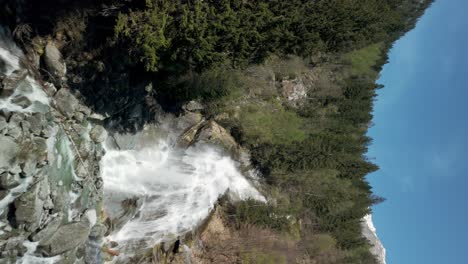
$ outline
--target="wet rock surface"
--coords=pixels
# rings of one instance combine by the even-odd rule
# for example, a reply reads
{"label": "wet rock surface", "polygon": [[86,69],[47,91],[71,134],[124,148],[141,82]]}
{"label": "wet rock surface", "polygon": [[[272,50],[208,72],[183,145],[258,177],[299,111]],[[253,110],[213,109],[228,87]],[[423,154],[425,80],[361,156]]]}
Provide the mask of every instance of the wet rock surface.
{"label": "wet rock surface", "polygon": [[59,111],[62,113],[67,117],[72,117],[79,103],[77,99],[72,95],[70,90],[65,88],[61,88],[55,95],[54,98]]}
{"label": "wet rock surface", "polygon": [[7,169],[13,164],[18,154],[19,150],[19,146],[11,137],[5,136],[0,136],[0,145],[2,146],[2,150],[0,153],[0,169],[6,170]]}
{"label": "wet rock surface", "polygon": [[16,70],[10,75],[5,77],[2,81],[2,89],[0,94],[0,98],[8,97],[8,96],[12,95],[19,83],[25,79],[27,75],[27,71],[25,70]]}
{"label": "wet rock surface", "polygon": [[107,131],[102,126],[98,125],[91,130],[90,135],[91,139],[96,143],[100,143],[104,142],[107,138]]}
{"label": "wet rock surface", "polygon": [[[107,131],[101,126],[93,124],[90,117],[93,113],[77,99],[69,89],[58,86],[58,90],[53,97],[43,98],[47,95],[53,95],[53,90],[57,90],[53,84],[47,83],[39,85],[26,71],[20,69],[3,78],[0,101],[6,102],[0,105],[0,263],[35,263],[40,261],[53,259],[55,263],[99,263],[100,251],[94,252],[92,257],[87,257],[86,248],[93,233],[92,240],[101,239],[103,232],[91,232],[96,225],[100,225],[95,212],[100,212],[100,202],[102,198],[102,179],[100,178],[99,163],[104,151],[101,144],[107,138]],[[65,67],[61,60],[61,55],[52,47],[48,47],[44,58],[48,69],[53,70],[56,77],[62,78],[65,73]],[[38,100],[43,103],[41,107],[35,107]],[[89,216],[90,209],[94,214],[93,218]],[[45,105],[50,100],[50,107]]]}
{"label": "wet rock surface", "polygon": [[90,228],[88,223],[84,222],[79,222],[75,223],[72,223],[60,226],[49,239],[40,242],[38,247],[38,251],[40,251],[47,256],[55,256],[71,250],[80,245],[84,244],[87,240],[90,232]]}

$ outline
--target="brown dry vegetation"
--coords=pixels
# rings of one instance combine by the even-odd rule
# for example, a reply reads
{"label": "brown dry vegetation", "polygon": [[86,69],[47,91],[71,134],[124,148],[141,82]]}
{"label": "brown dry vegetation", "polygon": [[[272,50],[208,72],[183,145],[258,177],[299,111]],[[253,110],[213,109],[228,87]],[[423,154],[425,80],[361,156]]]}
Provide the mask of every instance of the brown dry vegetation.
{"label": "brown dry vegetation", "polygon": [[[194,236],[191,245],[191,251],[190,258],[195,263],[237,263],[241,264],[254,263],[291,263],[312,264],[339,263],[346,256],[336,248],[336,242],[334,238],[329,235],[316,233],[318,234],[309,233],[306,237],[299,239],[287,234],[245,223],[238,223],[232,220],[232,218],[224,212],[222,207],[218,206],[199,234]],[[182,253],[173,257],[170,262],[173,263],[184,263],[185,257]]]}

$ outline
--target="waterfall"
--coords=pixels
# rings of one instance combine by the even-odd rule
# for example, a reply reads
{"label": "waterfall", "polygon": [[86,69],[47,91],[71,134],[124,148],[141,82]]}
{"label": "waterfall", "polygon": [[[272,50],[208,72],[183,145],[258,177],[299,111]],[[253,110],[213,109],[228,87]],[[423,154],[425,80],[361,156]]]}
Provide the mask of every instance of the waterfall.
{"label": "waterfall", "polygon": [[[14,43],[2,27],[0,27],[0,74],[5,76],[8,81],[13,83],[10,88],[14,89],[13,93],[4,98],[0,97],[0,110],[5,110],[9,112],[21,112],[26,113],[41,112],[43,113],[49,111],[49,99],[47,95],[32,77],[28,75],[27,70],[21,67],[20,62],[24,56],[20,49]],[[50,264],[57,263],[61,258],[61,256],[49,257],[38,257],[34,255],[39,242],[32,242],[25,238],[22,244],[27,250],[22,257],[16,259],[16,264]],[[0,214],[2,214],[9,204],[21,195],[28,191],[28,189],[33,183],[33,177],[27,177],[22,179],[19,185],[9,191],[7,195],[0,200]],[[17,104],[18,100],[23,98],[28,99],[30,104],[26,106]],[[54,145],[50,141],[54,138],[52,137],[47,141],[48,145]],[[51,146],[48,146],[50,154]],[[7,147],[3,145],[0,147]]]}
{"label": "waterfall", "polygon": [[[162,137],[158,139],[148,139],[142,133],[126,138],[134,142],[128,149],[119,149],[108,145],[106,153],[101,162],[104,184],[104,205],[106,214],[112,219],[116,219],[116,229],[107,239],[119,243],[120,258],[124,258],[141,248],[150,248],[157,243],[176,238],[196,228],[210,213],[219,197],[228,191],[234,197],[241,199],[251,198],[264,201],[263,197],[238,170],[237,165],[229,156],[219,149],[211,145],[201,144],[195,145],[186,149],[178,149],[169,137]],[[158,129],[152,126],[147,126],[145,132]]]}

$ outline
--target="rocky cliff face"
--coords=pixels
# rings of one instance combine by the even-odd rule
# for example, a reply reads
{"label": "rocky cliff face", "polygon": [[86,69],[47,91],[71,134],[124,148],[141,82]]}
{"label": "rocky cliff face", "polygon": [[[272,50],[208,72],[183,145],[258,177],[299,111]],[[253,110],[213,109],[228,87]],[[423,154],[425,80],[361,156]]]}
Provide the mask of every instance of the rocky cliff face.
{"label": "rocky cliff face", "polygon": [[[33,72],[25,67],[23,54],[3,37],[0,41],[0,60],[3,67],[0,79],[0,220],[0,263],[99,263],[99,253],[91,243],[101,238],[105,230],[98,220],[102,197],[102,181],[99,171],[99,162],[103,154],[101,143],[106,138],[106,132],[101,126],[93,124],[90,119],[91,111],[78,100],[68,89],[60,86],[58,92],[54,85],[35,80]],[[59,69],[66,69],[63,64]]]}

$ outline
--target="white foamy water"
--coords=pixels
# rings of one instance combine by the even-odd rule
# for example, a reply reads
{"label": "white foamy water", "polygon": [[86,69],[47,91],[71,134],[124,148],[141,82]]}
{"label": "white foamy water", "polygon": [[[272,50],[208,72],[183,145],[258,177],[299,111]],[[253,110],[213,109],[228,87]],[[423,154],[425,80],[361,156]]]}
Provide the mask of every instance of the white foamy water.
{"label": "white foamy water", "polygon": [[[3,109],[14,112],[23,112],[27,113],[34,112],[44,112],[48,111],[49,99],[47,95],[33,78],[27,76],[24,80],[20,80],[14,90],[13,94],[5,98],[0,98],[0,110]],[[21,51],[12,41],[1,35],[0,31],[0,59],[6,65],[3,74],[6,76],[10,76],[14,75],[14,72],[21,69],[19,61],[24,56]],[[25,98],[31,102],[29,106],[23,107],[15,102],[15,100],[21,98]]]}
{"label": "white foamy water", "polygon": [[22,55],[19,50],[20,49],[15,49],[11,51],[2,46],[6,45],[2,42],[0,42],[0,56],[3,60],[5,63],[6,70],[4,73],[5,75],[9,75],[14,71],[20,68],[19,63],[20,56]]}
{"label": "white foamy water", "polygon": [[134,211],[134,217],[115,232],[110,235],[108,239],[119,243],[121,253],[132,255],[132,247],[150,247],[159,242],[176,237],[190,231],[209,215],[219,197],[228,191],[235,197],[239,199],[253,198],[264,201],[263,197],[239,171],[234,161],[220,150],[208,145],[196,145],[187,149],[178,149],[172,146],[168,140],[152,140],[126,150],[108,149],[102,160],[102,173],[104,182],[105,212],[113,219],[126,214],[120,202],[126,198],[138,198],[137,207]]}
{"label": "white foamy water", "polygon": [[[20,81],[17,87],[12,95],[6,98],[0,99],[0,110],[5,109],[12,112],[22,112],[26,113],[37,112],[44,112],[48,111],[49,100],[47,95],[40,87],[31,77],[27,76],[24,81]],[[28,107],[23,107],[15,103],[15,99],[20,97],[27,98],[31,103]]]}
{"label": "white foamy water", "polygon": [[[49,102],[46,93],[41,89],[33,78],[27,76],[24,80],[20,81],[12,94],[5,98],[0,98],[0,110],[4,109],[13,112],[34,112],[40,109],[45,110]],[[0,73],[8,76],[12,75],[14,71],[19,70],[20,66],[19,62],[23,54],[19,48],[9,39],[5,35],[2,28],[0,26],[0,58],[3,62],[5,67],[5,71]],[[22,180],[20,185],[11,190],[4,198],[0,200],[0,213],[2,213],[8,204],[14,201],[15,198],[26,191],[32,181],[32,178],[27,178]],[[24,108],[14,103],[13,104],[13,99],[20,96],[24,96],[33,103],[26,108]]]}
{"label": "white foamy water", "polygon": [[23,257],[18,259],[15,264],[54,264],[58,262],[61,258],[60,256],[48,257],[40,257],[34,256],[34,253],[39,243],[40,242],[31,242],[27,240],[23,242],[23,246],[27,247],[27,251]]}
{"label": "white foamy water", "polygon": [[[22,112],[26,113],[37,112],[43,112],[48,111],[49,100],[47,95],[33,78],[26,76],[23,80],[19,80],[16,85],[12,94],[7,97],[0,97],[0,110],[6,110],[12,112]],[[24,56],[21,51],[5,34],[0,26],[0,59],[3,63],[4,68],[2,73],[6,76],[13,76],[17,70],[21,70],[20,60]],[[47,258],[39,257],[35,256],[35,252],[38,242],[35,243],[25,240],[23,244],[27,250],[24,255],[16,260],[15,264],[51,264],[56,263],[60,260],[60,256]],[[33,177],[27,177],[16,187],[10,190],[8,194],[0,201],[0,214],[3,213],[6,207],[22,194],[27,191],[33,181]],[[29,106],[23,107],[15,103],[15,99],[18,99],[22,97],[25,98],[31,102]]]}

